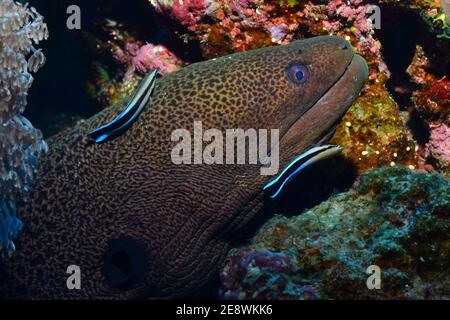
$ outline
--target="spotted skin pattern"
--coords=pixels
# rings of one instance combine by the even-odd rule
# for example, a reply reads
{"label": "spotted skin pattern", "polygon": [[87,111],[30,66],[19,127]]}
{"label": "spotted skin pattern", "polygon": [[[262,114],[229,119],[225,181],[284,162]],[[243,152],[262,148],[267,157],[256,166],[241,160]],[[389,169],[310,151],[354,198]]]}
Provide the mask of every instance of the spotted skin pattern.
{"label": "spotted skin pattern", "polygon": [[[115,118],[124,106],[112,106],[88,120],[49,139],[50,151],[41,161],[39,173],[31,192],[18,209],[26,227],[17,241],[17,252],[0,266],[0,296],[45,299],[117,299],[168,298],[186,296],[200,289],[216,274],[232,242],[236,240],[249,222],[256,217],[264,201],[262,186],[274,177],[260,175],[260,165],[174,165],[169,157],[175,144],[170,137],[174,129],[184,128],[192,132],[194,121],[202,121],[203,129],[216,128],[222,131],[233,128],[280,129],[280,138],[299,119],[314,107],[314,103],[340,78],[355,54],[346,40],[335,37],[317,37],[281,46],[240,53],[191,65],[157,80],[152,100],[132,127],[117,139],[101,144],[93,144],[87,137],[87,133]],[[323,122],[318,115],[312,122],[315,127],[296,143],[281,153],[281,163],[285,165],[293,157],[321,139],[333,121]],[[290,82],[285,69],[292,63],[301,63],[311,66],[311,78],[300,86]],[[79,265],[82,273],[80,290],[67,290],[68,265]]]}

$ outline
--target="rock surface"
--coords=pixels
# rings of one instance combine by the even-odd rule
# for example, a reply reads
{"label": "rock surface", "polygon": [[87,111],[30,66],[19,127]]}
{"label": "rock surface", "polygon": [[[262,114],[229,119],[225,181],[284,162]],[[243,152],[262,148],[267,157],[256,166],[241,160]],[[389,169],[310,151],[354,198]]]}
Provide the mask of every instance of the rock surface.
{"label": "rock surface", "polygon": [[[314,299],[318,298],[335,299],[433,299],[450,298],[449,250],[450,246],[450,181],[443,176],[410,170],[403,167],[373,169],[362,175],[348,192],[338,194],[317,206],[295,217],[275,216],[260,229],[249,245],[234,249],[230,252],[221,272],[221,297],[229,299]],[[369,276],[366,271],[372,264],[381,268],[381,290],[369,290],[366,283]]]}

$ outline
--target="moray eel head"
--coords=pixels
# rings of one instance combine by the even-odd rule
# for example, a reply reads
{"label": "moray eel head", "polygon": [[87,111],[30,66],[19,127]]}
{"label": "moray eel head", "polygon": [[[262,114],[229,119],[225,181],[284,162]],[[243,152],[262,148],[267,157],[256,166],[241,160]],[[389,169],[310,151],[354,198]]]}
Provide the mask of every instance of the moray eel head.
{"label": "moray eel head", "polygon": [[[19,216],[24,220],[25,229],[17,243],[17,253],[0,268],[0,295],[39,298],[104,298],[113,299],[164,298],[188,296],[203,287],[215,277],[229,249],[245,228],[258,214],[266,198],[263,188],[273,177],[260,174],[261,164],[226,165],[188,164],[173,164],[170,156],[175,144],[170,135],[180,127],[192,133],[195,121],[202,121],[203,130],[214,128],[222,132],[228,129],[279,129],[279,169],[283,170],[300,154],[325,141],[359,93],[368,75],[367,65],[361,57],[355,54],[350,44],[342,38],[325,36],[293,42],[288,45],[259,49],[190,65],[157,80],[151,100],[134,123],[118,136],[102,144],[92,144],[87,137],[88,133],[113,120],[121,111],[120,106],[113,106],[81,124],[51,139],[49,153],[41,162],[39,174],[27,200],[18,209]],[[78,266],[81,273],[81,289],[68,290],[67,283],[70,274],[65,271],[72,265]]]}

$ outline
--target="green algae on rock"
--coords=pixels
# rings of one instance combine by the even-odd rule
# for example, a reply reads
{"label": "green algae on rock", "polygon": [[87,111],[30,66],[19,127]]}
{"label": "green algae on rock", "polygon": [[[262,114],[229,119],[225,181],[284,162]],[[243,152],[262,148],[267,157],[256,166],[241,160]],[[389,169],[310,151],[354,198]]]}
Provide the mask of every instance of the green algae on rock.
{"label": "green algae on rock", "polygon": [[[362,175],[348,192],[339,194],[300,215],[291,218],[276,216],[262,227],[248,247],[233,249],[229,254],[221,273],[221,295],[225,298],[273,298],[296,299],[324,298],[333,299],[433,299],[450,298],[450,261],[449,257],[450,239],[450,181],[441,175],[409,170],[403,167],[373,169]],[[373,264],[381,268],[381,290],[369,290],[365,284],[369,276],[366,271]]]}

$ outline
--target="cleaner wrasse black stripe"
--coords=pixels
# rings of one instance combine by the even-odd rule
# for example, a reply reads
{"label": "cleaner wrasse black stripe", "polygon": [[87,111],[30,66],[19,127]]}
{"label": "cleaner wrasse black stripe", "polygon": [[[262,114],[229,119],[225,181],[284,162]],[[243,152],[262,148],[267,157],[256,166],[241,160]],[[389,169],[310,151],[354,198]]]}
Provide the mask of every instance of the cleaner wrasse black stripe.
{"label": "cleaner wrasse black stripe", "polygon": [[282,172],[279,176],[264,186],[263,190],[267,190],[270,194],[269,196],[273,199],[279,196],[286,185],[290,181],[298,175],[302,171],[306,168],[319,161],[342,152],[342,147],[333,145],[326,145],[314,147],[301,154],[294,159]]}
{"label": "cleaner wrasse black stripe", "polygon": [[124,110],[113,120],[107,124],[88,133],[88,137],[95,141],[97,143],[105,142],[119,136],[129,128],[136,121],[146,105],[148,104],[155,86],[158,69],[155,69],[145,77],[132,97]]}

